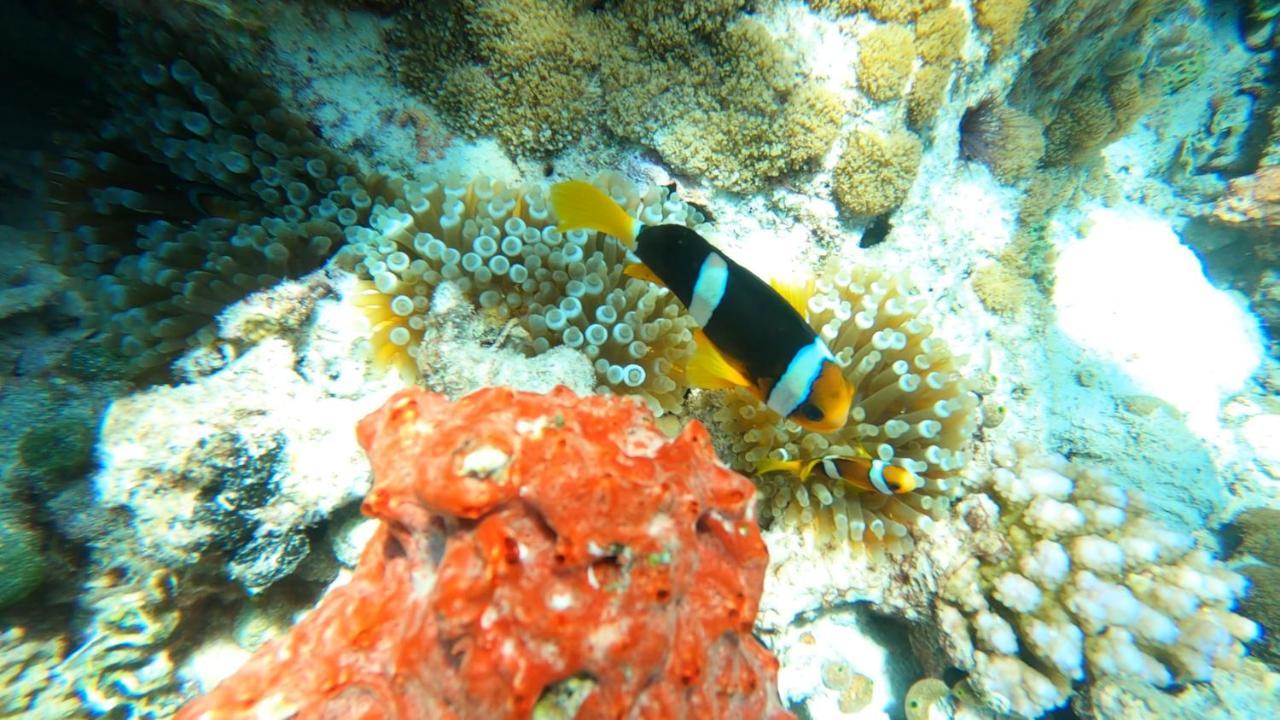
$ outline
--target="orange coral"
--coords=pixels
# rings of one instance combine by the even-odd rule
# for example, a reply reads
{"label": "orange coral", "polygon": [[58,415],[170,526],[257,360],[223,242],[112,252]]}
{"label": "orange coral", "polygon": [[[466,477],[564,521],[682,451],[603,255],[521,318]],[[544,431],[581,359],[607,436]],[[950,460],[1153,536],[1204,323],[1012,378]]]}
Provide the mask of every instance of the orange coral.
{"label": "orange coral", "polygon": [[1259,169],[1252,175],[1235,178],[1230,181],[1226,195],[1218,201],[1214,209],[1215,218],[1230,224],[1248,225],[1275,228],[1280,228],[1280,166],[1267,166]]}
{"label": "orange coral", "polygon": [[574,710],[578,717],[786,717],[776,694],[776,661],[751,635],[768,556],[752,516],[753,485],[716,461],[705,429],[694,421],[674,440],[657,431],[651,413],[638,402],[616,397],[577,397],[563,387],[545,395],[486,388],[451,405],[443,396],[410,387],[358,425],[358,438],[372,460],[375,480],[363,512],[382,521],[349,585],[337,588],[287,636],[266,646],[235,675],[179,712],[179,720],[240,717],[451,718],[525,718],[555,683],[582,681],[591,688]]}

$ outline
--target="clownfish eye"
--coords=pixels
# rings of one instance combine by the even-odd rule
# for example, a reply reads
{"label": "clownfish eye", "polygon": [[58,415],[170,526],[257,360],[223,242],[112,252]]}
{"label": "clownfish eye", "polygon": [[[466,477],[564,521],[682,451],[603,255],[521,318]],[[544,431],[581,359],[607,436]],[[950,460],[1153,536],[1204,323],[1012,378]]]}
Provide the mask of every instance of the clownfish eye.
{"label": "clownfish eye", "polygon": [[823,411],[813,403],[809,402],[804,404],[800,409],[802,416],[807,420],[816,422],[822,420],[824,416]]}

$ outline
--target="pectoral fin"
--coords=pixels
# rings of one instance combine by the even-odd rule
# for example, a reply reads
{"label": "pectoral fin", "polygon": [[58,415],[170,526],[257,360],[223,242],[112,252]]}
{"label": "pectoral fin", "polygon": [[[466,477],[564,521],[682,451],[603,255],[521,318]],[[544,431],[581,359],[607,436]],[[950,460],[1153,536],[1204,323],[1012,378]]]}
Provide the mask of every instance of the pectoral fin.
{"label": "pectoral fin", "polygon": [[623,274],[635,278],[665,287],[665,283],[646,265],[637,262],[628,264],[623,269]]}

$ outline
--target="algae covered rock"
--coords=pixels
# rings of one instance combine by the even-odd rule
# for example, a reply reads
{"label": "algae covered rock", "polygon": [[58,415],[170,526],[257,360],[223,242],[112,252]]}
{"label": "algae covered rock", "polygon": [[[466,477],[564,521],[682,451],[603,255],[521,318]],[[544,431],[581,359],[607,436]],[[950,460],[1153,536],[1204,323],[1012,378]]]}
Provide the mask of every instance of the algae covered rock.
{"label": "algae covered rock", "polygon": [[0,609],[27,598],[43,582],[46,572],[45,560],[42,550],[42,540],[39,532],[27,525],[19,513],[11,508],[0,510]]}
{"label": "algae covered rock", "polygon": [[716,461],[706,430],[694,422],[673,440],[658,430],[650,412],[631,400],[613,397],[578,397],[563,387],[544,395],[488,387],[451,404],[444,396],[413,388],[399,393],[359,424],[358,435],[374,466],[375,483],[362,508],[381,522],[349,584],[332,591],[289,635],[267,645],[236,674],[177,714],[180,719],[247,716],[286,706],[301,717],[328,715],[503,718],[527,717],[538,704],[575,707],[581,717],[619,717],[628,715],[785,718],[776,690],[777,661],[751,636],[768,556],[752,516],[754,496],[750,482]]}

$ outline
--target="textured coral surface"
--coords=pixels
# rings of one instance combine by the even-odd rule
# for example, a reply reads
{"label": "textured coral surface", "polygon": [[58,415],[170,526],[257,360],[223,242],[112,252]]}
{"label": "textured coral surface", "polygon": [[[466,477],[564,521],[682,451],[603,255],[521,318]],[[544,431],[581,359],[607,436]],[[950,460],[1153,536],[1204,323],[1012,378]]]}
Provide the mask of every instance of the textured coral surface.
{"label": "textured coral surface", "polygon": [[314,717],[524,717],[554,684],[592,686],[575,711],[579,717],[787,717],[776,696],[776,660],[750,636],[768,558],[751,513],[752,484],[716,462],[705,428],[692,422],[676,440],[659,433],[649,412],[633,400],[601,397],[579,398],[561,387],[547,396],[486,388],[451,405],[444,397],[415,388],[403,391],[359,424],[358,437],[372,459],[376,484],[364,503],[364,512],[383,521],[349,584],[336,590],[285,638],[266,646],[240,672],[182,710],[178,718]]}

